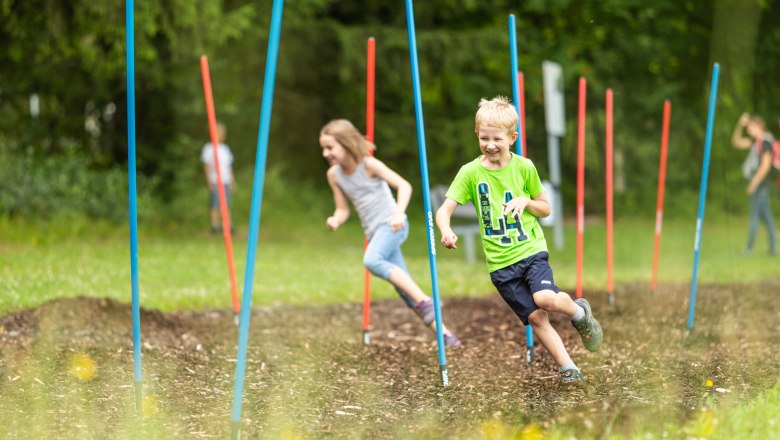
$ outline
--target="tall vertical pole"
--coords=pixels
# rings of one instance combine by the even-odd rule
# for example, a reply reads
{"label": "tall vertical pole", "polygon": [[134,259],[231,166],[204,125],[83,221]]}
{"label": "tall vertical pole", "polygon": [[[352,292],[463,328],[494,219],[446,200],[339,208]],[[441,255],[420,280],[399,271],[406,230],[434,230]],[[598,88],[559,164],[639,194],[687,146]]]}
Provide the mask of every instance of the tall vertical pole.
{"label": "tall vertical pole", "polygon": [[549,175],[553,188],[552,208],[553,212],[553,230],[554,244],[557,249],[562,249],[564,245],[563,210],[561,187],[560,151],[559,139],[565,135],[565,109],[563,91],[563,71],[559,64],[545,60],[542,64],[544,91],[545,126],[548,136],[548,155]]}
{"label": "tall vertical pole", "polygon": [[524,156],[528,157],[528,149],[526,131],[527,133],[526,124],[526,115],[525,96],[525,92],[524,75],[522,71],[517,71],[517,77],[519,92],[520,125],[522,129],[520,133],[521,140],[521,144],[523,148]]}
{"label": "tall vertical pole", "polygon": [[[523,156],[525,135],[524,134],[524,122],[523,118],[524,110],[521,105],[521,99],[520,79],[522,74],[518,70],[518,57],[516,27],[516,19],[513,13],[508,16],[508,26],[510,46],[510,76],[512,83],[513,99],[518,115],[518,125],[517,130],[519,134],[516,144],[516,151],[518,155]],[[533,329],[530,324],[525,326],[526,340],[526,359],[528,363],[533,362],[534,356],[534,348]]]}
{"label": "tall vertical pole", "polygon": [[[510,45],[510,60],[511,68],[510,75],[512,81],[513,101],[517,109],[518,116],[521,114],[520,107],[520,96],[518,78],[517,79],[518,69],[517,38],[516,33],[516,20],[514,14],[509,14],[508,22]],[[516,150],[518,155],[523,156],[524,147],[522,134],[523,132],[522,120],[518,118],[518,124],[517,131],[520,135],[516,142]]]}
{"label": "tall vertical pole", "polygon": [[200,61],[208,123],[214,158],[214,163],[217,176],[217,188],[219,200],[222,225],[222,229],[225,246],[231,291],[233,312],[236,325],[239,323],[239,311],[240,307],[238,297],[233,254],[233,250],[229,212],[228,214],[227,198],[222,176],[219,160],[219,142],[218,129],[216,119],[214,102],[207,56],[201,55]]}
{"label": "tall vertical pole", "polygon": [[[366,94],[366,137],[369,142],[374,142],[374,121],[375,99],[375,39],[371,36],[367,41],[367,71]],[[371,288],[371,275],[368,269],[364,269],[364,297],[363,320],[363,342],[366,346],[370,344]],[[364,238],[364,250],[368,245],[368,238]],[[372,149],[369,153],[373,156],[374,153]]]}
{"label": "tall vertical pole", "polygon": [[231,430],[231,438],[235,440],[240,438],[242,402],[246,365],[253,286],[253,281],[260,222],[266,163],[272,111],[273,98],[284,3],[284,0],[274,0],[273,4],[265,71],[257,149],[252,196],[248,245],[239,330],[236,370],[235,375]]}
{"label": "tall vertical pole", "polygon": [[688,320],[688,333],[692,332],[694,325],[698,271],[702,231],[705,209],[711,148],[712,144],[712,136],[716,106],[719,74],[720,67],[718,63],[714,63],[712,74],[710,96],[706,132],[704,156],[702,170],[695,239],[693,271],[691,285]]}
{"label": "tall vertical pole", "polygon": [[577,187],[577,230],[576,253],[576,297],[580,299],[583,295],[582,290],[583,243],[584,227],[584,177],[585,171],[584,167],[585,155],[585,137],[586,129],[585,125],[586,119],[586,80],[582,76],[579,80],[578,120]]}
{"label": "tall vertical pole", "polygon": [[665,184],[668,142],[671,108],[671,104],[669,100],[665,100],[664,105],[661,148],[660,156],[659,173],[655,227],[655,238],[654,243],[653,266],[651,281],[651,293],[655,294],[657,283],[657,275],[661,240],[663,217],[664,192]]}
{"label": "tall vertical pole", "polygon": [[606,211],[607,223],[606,227],[607,245],[607,260],[608,300],[609,304],[615,304],[615,296],[613,282],[613,92],[609,87],[606,91],[606,196]]}
{"label": "tall vertical pole", "polygon": [[442,386],[448,386],[449,382],[443,336],[436,258],[436,246],[434,234],[433,217],[430,201],[430,188],[428,172],[427,157],[421,96],[419,71],[416,42],[413,5],[412,0],[405,0],[413,88],[418,144],[421,168],[422,186],[424,201],[424,208],[426,215],[428,244],[429,250],[429,260],[435,316],[435,321],[441,382]]}
{"label": "tall vertical pole", "polygon": [[126,0],[126,71],[128,138],[128,186],[129,208],[130,245],[132,312],[132,327],[134,371],[134,389],[136,414],[140,416],[143,412],[143,394],[141,348],[138,252],[137,192],[136,183],[136,135],[135,102],[134,29],[134,0]]}

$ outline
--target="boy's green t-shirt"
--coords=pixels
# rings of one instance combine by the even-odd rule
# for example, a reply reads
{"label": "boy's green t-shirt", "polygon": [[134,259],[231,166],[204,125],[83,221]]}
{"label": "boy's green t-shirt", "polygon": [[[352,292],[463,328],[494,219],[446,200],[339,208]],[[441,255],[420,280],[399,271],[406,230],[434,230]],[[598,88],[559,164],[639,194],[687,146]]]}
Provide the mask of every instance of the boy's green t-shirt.
{"label": "boy's green t-shirt", "polygon": [[509,163],[501,169],[493,170],[484,167],[478,158],[461,167],[445,196],[462,205],[471,200],[476,209],[481,228],[482,241],[486,257],[489,273],[504,268],[532,255],[547,250],[547,245],[541,226],[536,217],[526,209],[519,220],[516,216],[509,218],[503,215],[503,203],[519,196],[534,198],[543,193],[543,187],[535,167],[530,160],[512,153],[512,157]]}

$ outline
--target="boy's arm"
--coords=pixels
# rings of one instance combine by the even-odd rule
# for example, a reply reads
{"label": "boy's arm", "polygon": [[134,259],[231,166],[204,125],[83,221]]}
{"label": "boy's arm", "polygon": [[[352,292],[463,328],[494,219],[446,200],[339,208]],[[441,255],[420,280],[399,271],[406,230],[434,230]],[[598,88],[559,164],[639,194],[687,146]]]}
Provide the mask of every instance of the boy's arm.
{"label": "boy's arm", "polygon": [[538,218],[543,218],[548,217],[551,213],[551,206],[549,201],[544,192],[542,192],[531,200],[531,202],[528,206],[529,211]]}
{"label": "boy's arm", "polygon": [[458,238],[451,228],[450,223],[451,217],[459,203],[449,198],[445,198],[445,199],[441,206],[437,211],[435,218],[436,223],[442,236],[441,242],[446,248],[453,249],[457,248],[456,243]]}
{"label": "boy's arm", "polygon": [[327,173],[327,179],[333,193],[336,208],[332,216],[328,217],[326,221],[327,227],[332,231],[334,231],[349,218],[349,211],[348,200],[339,186],[336,179],[335,168],[330,168]]}
{"label": "boy's arm", "polygon": [[743,131],[747,124],[749,120],[749,116],[747,113],[743,113],[740,117],[734,129],[731,142],[733,147],[740,149],[747,149],[751,147],[752,142],[750,138],[743,135]]}
{"label": "boy's arm", "polygon": [[204,164],[203,168],[207,184],[209,190],[213,190],[212,185],[210,181],[209,168],[207,164]]}

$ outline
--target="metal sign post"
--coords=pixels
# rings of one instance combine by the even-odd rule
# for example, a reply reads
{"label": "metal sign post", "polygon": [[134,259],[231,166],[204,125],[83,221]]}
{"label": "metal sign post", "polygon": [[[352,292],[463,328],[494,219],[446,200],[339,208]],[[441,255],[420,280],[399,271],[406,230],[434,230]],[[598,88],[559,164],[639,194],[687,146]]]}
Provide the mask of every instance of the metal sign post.
{"label": "metal sign post", "polygon": [[548,151],[549,173],[553,191],[552,197],[553,207],[553,213],[552,217],[554,232],[554,244],[556,249],[562,249],[564,245],[564,240],[561,186],[560,150],[559,139],[565,135],[565,121],[562,67],[558,64],[550,61],[544,61],[542,65],[543,73],[546,130],[548,134]]}

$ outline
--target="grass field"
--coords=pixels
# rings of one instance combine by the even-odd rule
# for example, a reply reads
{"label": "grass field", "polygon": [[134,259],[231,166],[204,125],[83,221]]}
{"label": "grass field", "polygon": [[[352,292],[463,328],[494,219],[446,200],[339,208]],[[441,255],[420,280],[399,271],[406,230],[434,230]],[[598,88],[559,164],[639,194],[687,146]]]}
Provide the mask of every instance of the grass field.
{"label": "grass field", "polygon": [[[0,219],[0,275],[4,292],[0,297],[0,313],[36,306],[50,299],[80,295],[103,297],[130,302],[130,273],[128,233],[125,229],[78,219],[48,223],[28,223]],[[354,218],[334,234],[326,230],[323,219],[315,218],[305,233],[293,230],[287,221],[272,219],[261,227],[256,264],[253,303],[258,305],[280,303],[304,305],[362,301],[362,235]],[[144,307],[169,311],[187,309],[230,307],[230,289],[223,241],[204,230],[173,225],[139,230],[139,261],[141,302]],[[745,230],[745,218],[727,217],[716,223],[704,223],[699,272],[699,283],[743,283],[780,277],[780,258],[767,256],[761,231],[754,255],[747,257],[740,256]],[[630,219],[616,222],[615,239],[614,276],[618,297],[626,284],[649,281],[651,276],[654,233],[654,223]],[[451,251],[439,246],[437,258],[441,294],[444,298],[494,294],[480,250],[474,264],[465,263],[462,249]],[[664,224],[658,283],[691,283],[695,224],[680,220]],[[585,289],[605,290],[607,286],[605,225],[598,219],[585,225],[583,283]],[[430,291],[430,275],[424,225],[412,217],[410,236],[403,248],[412,275],[425,290]],[[549,238],[550,260],[559,286],[573,293],[576,282],[575,239],[573,225],[567,225],[564,249],[555,249]],[[246,262],[246,228],[240,228],[233,243],[240,296]],[[373,280],[375,298],[394,298],[397,294],[385,283]]]}
{"label": "grass field", "polygon": [[[753,256],[740,256],[745,226],[743,217],[724,217],[705,223],[699,274],[701,312],[695,338],[686,340],[683,336],[693,257],[694,224],[679,219],[665,223],[659,277],[659,301],[649,297],[653,239],[653,222],[631,219],[617,221],[615,235],[615,274],[617,306],[606,306],[605,226],[598,219],[586,223],[583,286],[612,335],[612,344],[597,356],[584,354],[570,334],[564,339],[591,375],[594,388],[583,398],[556,392],[554,369],[543,352],[537,365],[528,368],[517,354],[522,336],[513,315],[479,315],[478,310],[503,310],[479,254],[477,263],[466,263],[462,251],[438,250],[440,290],[456,327],[469,342],[465,351],[452,354],[454,387],[445,393],[435,382],[434,345],[409,319],[389,285],[374,279],[376,343],[367,353],[359,344],[359,304],[362,297],[362,236],[354,218],[340,231],[330,234],[318,216],[306,233],[297,232],[290,221],[271,216],[261,229],[254,289],[253,348],[245,411],[247,432],[250,436],[296,439],[328,437],[529,439],[652,438],[760,439],[780,435],[779,357],[769,348],[777,343],[776,307],[762,307],[761,301],[780,285],[780,258],[766,256],[761,235]],[[126,438],[225,437],[229,414],[235,328],[224,318],[231,305],[223,242],[202,229],[172,224],[141,227],[139,245],[141,304],[144,309],[145,379],[150,401],[141,423],[132,415],[130,321],[126,304],[131,300],[127,229],[77,218],[47,223],[0,219],[0,318],[0,341],[6,344],[0,357],[0,419],[11,438],[77,438],[92,435]],[[427,248],[423,224],[412,215],[412,230],[404,250],[411,272],[425,290],[430,290]],[[573,226],[567,225],[565,249],[549,248],[557,285],[572,293],[576,282]],[[245,263],[246,230],[240,226],[234,243],[240,291]],[[106,304],[75,299],[73,304],[49,301],[71,297],[107,298],[118,301]],[[321,329],[328,329],[318,350],[310,338]]]}

